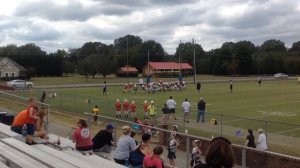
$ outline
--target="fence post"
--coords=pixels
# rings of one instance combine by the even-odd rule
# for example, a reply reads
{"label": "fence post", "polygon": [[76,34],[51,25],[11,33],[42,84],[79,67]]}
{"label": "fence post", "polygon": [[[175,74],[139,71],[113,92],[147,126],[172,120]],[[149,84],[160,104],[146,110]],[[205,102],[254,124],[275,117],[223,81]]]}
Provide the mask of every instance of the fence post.
{"label": "fence post", "polygon": [[220,120],[221,130],[221,136],[224,136],[222,135],[223,131],[223,125],[222,118],[223,120],[223,115],[221,113],[221,119],[220,117],[221,122]]}
{"label": "fence post", "polygon": [[87,116],[88,116],[87,121],[88,126],[91,130],[92,117],[89,113]]}
{"label": "fence post", "polygon": [[117,140],[117,130],[116,121],[113,121],[114,132],[112,133],[114,133],[113,138],[115,139],[113,139],[116,144]]}
{"label": "fence post", "polygon": [[268,134],[267,136],[268,132],[268,121],[266,119],[265,124],[265,132],[266,138],[266,142],[268,142]]}
{"label": "fence post", "polygon": [[190,157],[190,139],[188,135],[188,130],[185,130],[186,138],[186,164],[185,168],[189,168],[190,166],[190,161],[189,163]]}
{"label": "fence post", "polygon": [[73,98],[73,103],[74,111],[72,111],[76,113],[76,95],[74,93]]}
{"label": "fence post", "polygon": [[246,150],[244,147],[242,150],[242,168],[246,168]]}
{"label": "fence post", "polygon": [[47,122],[45,126],[47,127],[45,128],[48,135],[49,131],[49,124],[50,118],[49,120],[50,116],[50,105],[48,105],[47,108],[47,113],[46,122]]}
{"label": "fence post", "polygon": [[63,111],[62,108],[62,93],[60,93],[60,110]]}

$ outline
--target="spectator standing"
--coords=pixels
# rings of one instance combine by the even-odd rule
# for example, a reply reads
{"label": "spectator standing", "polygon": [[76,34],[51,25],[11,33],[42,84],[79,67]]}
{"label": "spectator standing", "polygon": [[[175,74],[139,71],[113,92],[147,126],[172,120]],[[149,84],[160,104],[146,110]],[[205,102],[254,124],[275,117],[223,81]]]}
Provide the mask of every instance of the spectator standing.
{"label": "spectator standing", "polygon": [[129,105],[128,101],[126,100],[128,99],[124,99],[123,106],[123,111],[126,119],[128,119]]}
{"label": "spectator standing", "polygon": [[267,145],[267,141],[266,136],[263,132],[263,129],[259,129],[258,132],[259,134],[258,138],[256,148],[262,150],[266,150],[268,149]]}
{"label": "spectator standing", "polygon": [[156,146],[153,150],[153,154],[151,155],[146,155],[143,161],[143,168],[162,168],[164,167],[162,159],[160,157],[163,152],[163,148],[160,146]]}
{"label": "spectator standing", "polygon": [[230,86],[229,84],[230,88],[229,86],[230,90],[230,93],[234,92],[233,91],[233,81],[231,79],[229,82]]}
{"label": "spectator standing", "polygon": [[[88,127],[86,120],[80,119],[79,120],[77,123],[77,127],[73,133],[73,142],[77,144],[75,144],[77,150],[83,152],[83,154],[85,154],[84,152],[89,151],[93,149],[93,143],[92,141],[90,129]],[[91,152],[90,153],[91,155]]]}
{"label": "spectator standing", "polygon": [[114,127],[110,124],[108,124],[107,126],[106,124],[106,129],[102,130],[101,130],[96,134],[92,140],[93,144],[93,151],[98,155],[102,156],[103,153],[110,154],[111,152],[111,148],[113,144],[113,135],[112,135]]}
{"label": "spectator standing", "polygon": [[144,115],[144,119],[147,119],[148,117],[148,109],[149,103],[148,105],[147,100],[145,100],[143,105]]}
{"label": "spectator standing", "polygon": [[253,134],[253,130],[252,129],[248,129],[248,134],[246,138],[245,146],[249,147],[256,148],[255,142],[255,138]]}
{"label": "spectator standing", "polygon": [[116,118],[121,118],[121,110],[122,104],[119,99],[117,99],[115,104],[116,112]]}
{"label": "spectator standing", "polygon": [[184,102],[182,104],[182,110],[184,114],[184,123],[189,123],[189,115],[191,107],[190,102],[189,104],[187,97]]}
{"label": "spectator standing", "polygon": [[104,81],[103,88],[103,95],[106,95],[107,93],[107,85],[106,81]]}
{"label": "spectator standing", "polygon": [[47,93],[45,92],[47,91],[43,91],[40,99],[40,102],[44,103],[46,98]]}
{"label": "spectator standing", "polygon": [[201,84],[199,80],[198,80],[196,84],[196,88],[198,93],[200,93],[201,88]]}
{"label": "spectator standing", "polygon": [[25,142],[30,145],[33,143],[32,140],[32,138],[34,134],[35,129],[36,121],[38,118],[37,114],[38,112],[38,108],[37,108],[35,100],[32,98],[30,98],[29,101],[29,106],[27,108],[28,113],[27,114],[26,121],[26,125],[27,133]]}
{"label": "spectator standing", "polygon": [[200,120],[201,118],[201,122],[204,123],[205,121],[205,117],[206,103],[202,97],[201,96],[200,100],[197,105],[198,110],[197,121],[199,124]]}
{"label": "spectator standing", "polygon": [[169,111],[169,107],[168,109],[167,104],[164,104],[164,107],[162,109],[163,117],[162,118],[162,122],[163,124],[167,124],[167,123],[169,116],[170,112]]}
{"label": "spectator standing", "polygon": [[133,100],[129,106],[131,114],[132,119],[135,118],[136,114],[136,110],[137,106],[136,107],[135,101],[134,102]]}
{"label": "spectator standing", "polygon": [[92,109],[92,113],[94,114],[94,124],[96,125],[100,124],[97,122],[98,117],[97,114],[98,116],[100,111],[97,105]]}
{"label": "spectator standing", "polygon": [[150,141],[151,135],[147,133],[144,133],[142,136],[142,141],[141,143],[135,150],[130,152],[130,156],[129,161],[132,168],[142,168],[143,166],[143,161],[145,156],[148,155],[152,155],[152,148],[150,146]]}
{"label": "spectator standing", "polygon": [[194,168],[232,168],[234,165],[235,160],[233,152],[230,141],[223,137],[216,137],[211,141],[205,156],[205,164],[200,163],[194,166]]}
{"label": "spectator standing", "polygon": [[170,96],[166,103],[170,111],[170,115],[173,115],[175,121],[176,120],[177,120],[176,116],[175,115],[175,110],[176,104],[175,100],[173,100],[172,96]]}
{"label": "spectator standing", "polygon": [[123,165],[125,165],[127,160],[129,159],[129,153],[134,150],[136,149],[136,144],[134,139],[129,135],[130,133],[130,127],[128,126],[122,126],[123,134],[119,139],[116,149],[114,153],[114,159],[116,163]]}
{"label": "spectator standing", "polygon": [[167,156],[169,160],[170,164],[170,165],[175,167],[176,152],[178,145],[179,147],[179,142],[177,141],[175,136],[171,134],[170,137],[168,145],[168,154]]}

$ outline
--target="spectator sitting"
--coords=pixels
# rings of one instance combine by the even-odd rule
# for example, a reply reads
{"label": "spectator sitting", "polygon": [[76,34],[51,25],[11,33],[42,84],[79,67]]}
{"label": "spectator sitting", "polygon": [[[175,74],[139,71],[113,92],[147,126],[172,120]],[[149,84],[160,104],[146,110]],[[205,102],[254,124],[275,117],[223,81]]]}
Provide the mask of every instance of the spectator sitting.
{"label": "spectator sitting", "polygon": [[233,152],[231,146],[231,142],[227,139],[223,137],[217,137],[213,139],[212,140],[206,154],[205,159],[206,164],[202,164],[202,163],[195,165],[194,168],[223,168],[221,167],[228,168],[232,168],[234,165],[234,157]]}
{"label": "spectator sitting", "polygon": [[140,145],[133,151],[130,152],[130,156],[129,160],[132,167],[133,168],[142,168],[143,164],[143,160],[146,154],[147,155],[152,155],[152,148],[150,146],[150,141],[151,135],[147,133],[146,133],[142,135],[142,141]]}
{"label": "spectator sitting", "polygon": [[101,130],[96,134],[92,140],[93,142],[93,151],[98,155],[102,156],[102,153],[111,153],[111,147],[113,144],[113,135],[112,137],[113,129],[114,129],[113,125],[109,124],[108,123],[105,130]]}
{"label": "spectator sitting", "polygon": [[163,162],[160,157],[160,156],[163,152],[163,148],[160,146],[156,146],[153,150],[153,154],[151,155],[146,155],[143,161],[143,168],[162,168],[164,167]]}
{"label": "spectator sitting", "polygon": [[[93,143],[91,138],[91,134],[86,121],[82,119],[78,119],[80,120],[77,123],[77,127],[73,133],[73,142],[76,143],[76,148],[78,151],[82,151],[84,155],[85,150],[86,151],[89,151],[93,149]],[[92,154],[91,152],[88,153]]]}
{"label": "spectator sitting", "polygon": [[255,138],[253,134],[253,130],[252,129],[248,129],[248,136],[247,134],[245,145],[248,147],[256,148],[255,142]]}
{"label": "spectator sitting", "polygon": [[126,160],[129,159],[129,153],[134,150],[136,149],[136,145],[135,140],[131,137],[129,136],[130,132],[130,127],[128,126],[122,126],[123,134],[119,139],[116,149],[114,153],[114,158],[115,162],[119,164],[124,165],[126,164]]}

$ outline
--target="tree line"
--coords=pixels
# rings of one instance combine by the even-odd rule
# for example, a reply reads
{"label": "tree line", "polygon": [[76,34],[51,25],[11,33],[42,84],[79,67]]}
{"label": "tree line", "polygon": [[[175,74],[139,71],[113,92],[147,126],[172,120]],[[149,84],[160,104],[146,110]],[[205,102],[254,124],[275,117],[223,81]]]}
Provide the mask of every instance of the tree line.
{"label": "tree line", "polygon": [[187,62],[193,66],[195,52],[196,70],[198,74],[229,75],[271,74],[281,72],[291,74],[298,74],[300,70],[300,41],[293,43],[292,48],[287,48],[282,41],[274,39],[267,40],[261,46],[255,46],[251,41],[226,42],[219,48],[208,51],[204,51],[200,44],[191,42],[181,43],[177,46],[175,55],[168,55],[160,43],[153,40],[143,41],[139,36],[129,35],[115,39],[113,44],[106,44],[99,42],[85,42],[82,47],[65,50],[58,50],[52,53],[47,53],[34,43],[30,43],[20,46],[12,44],[6,46],[0,47],[0,56],[5,57],[9,57],[27,69],[26,75],[29,77],[34,76],[61,76],[64,74],[79,74],[84,75],[87,79],[90,75],[94,78],[96,74],[101,74],[104,78],[108,75],[116,73],[119,67],[128,65],[136,67],[140,72],[147,63],[148,54],[151,61],[174,61],[178,62],[179,58],[183,62]]}

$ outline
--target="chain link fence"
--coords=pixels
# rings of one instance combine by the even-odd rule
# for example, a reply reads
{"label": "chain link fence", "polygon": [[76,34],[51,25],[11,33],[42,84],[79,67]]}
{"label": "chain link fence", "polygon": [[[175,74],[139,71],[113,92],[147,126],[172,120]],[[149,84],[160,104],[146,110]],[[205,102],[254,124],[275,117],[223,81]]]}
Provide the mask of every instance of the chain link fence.
{"label": "chain link fence", "polygon": [[[233,140],[233,142],[239,144],[244,145],[248,129],[253,129],[255,135],[258,135],[257,130],[262,127],[266,135],[270,150],[275,151],[282,152],[286,154],[300,156],[300,125],[294,124],[275,122],[269,121],[265,119],[258,119],[246,117],[242,117],[224,114],[207,112],[205,116],[205,123],[196,123],[195,119],[197,114],[196,104],[195,106],[193,103],[190,116],[191,119],[189,124],[183,124],[183,115],[180,109],[180,105],[177,105],[177,110],[176,114],[179,120],[173,120],[173,116],[170,116],[169,125],[175,124],[179,126],[179,131],[183,132],[187,128],[191,134],[207,138],[218,136],[223,136]],[[49,90],[46,102],[52,105],[51,110],[61,111],[62,112],[75,113],[80,115],[84,112],[90,112],[96,104],[100,109],[100,114],[110,117],[115,117],[115,109],[114,105],[116,100],[106,99],[102,97],[94,97],[78,95],[70,93],[61,93]],[[136,98],[135,102],[137,106],[137,117],[143,120],[143,107],[144,99],[140,99]],[[42,91],[38,90],[37,91],[19,92],[20,95],[28,97],[40,97]],[[162,122],[161,110],[164,102],[155,102],[157,109],[158,124]],[[216,124],[212,124],[212,120],[216,120]],[[132,94],[124,95],[130,98]],[[150,103],[151,99],[147,99],[148,103]],[[128,99],[129,103],[132,100]],[[99,95],[101,91],[99,88]]]}

